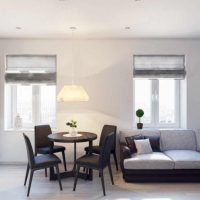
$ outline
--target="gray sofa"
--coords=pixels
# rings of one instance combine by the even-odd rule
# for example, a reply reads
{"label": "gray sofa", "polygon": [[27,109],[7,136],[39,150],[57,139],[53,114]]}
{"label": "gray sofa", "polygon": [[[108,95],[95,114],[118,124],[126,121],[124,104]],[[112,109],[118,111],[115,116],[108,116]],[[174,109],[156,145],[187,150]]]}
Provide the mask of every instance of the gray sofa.
{"label": "gray sofa", "polygon": [[[198,131],[188,130],[133,130],[131,131],[120,131],[120,161],[121,167],[123,174],[123,178],[128,182],[145,182],[149,181],[154,182],[177,181],[186,181],[199,182],[200,180],[200,134]],[[125,140],[125,137],[136,135],[140,134],[147,136],[160,136],[160,152],[154,152],[149,154],[145,154],[139,155],[137,153],[131,154],[130,150]]]}

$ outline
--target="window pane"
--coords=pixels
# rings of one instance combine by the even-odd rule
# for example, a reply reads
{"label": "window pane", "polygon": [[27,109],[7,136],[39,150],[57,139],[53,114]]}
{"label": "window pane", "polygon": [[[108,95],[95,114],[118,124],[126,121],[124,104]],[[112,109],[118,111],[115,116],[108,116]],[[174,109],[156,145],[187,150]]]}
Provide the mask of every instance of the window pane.
{"label": "window pane", "polygon": [[144,110],[144,115],[142,119],[142,122],[145,123],[151,123],[151,81],[149,80],[135,80],[135,111],[140,108]]}
{"label": "window pane", "polygon": [[159,80],[159,123],[166,124],[176,123],[175,122],[175,80]]}
{"label": "window pane", "polygon": [[51,86],[46,85],[42,85],[41,87],[40,85],[41,101],[40,99],[41,105],[41,123],[47,123],[51,125],[52,127],[56,127],[56,86],[51,85]]}
{"label": "window pane", "polygon": [[33,120],[32,111],[32,86],[29,86],[17,85],[17,107],[16,109],[17,113],[15,114],[19,114],[22,119],[22,125],[23,127],[27,127],[28,124],[32,124]]}

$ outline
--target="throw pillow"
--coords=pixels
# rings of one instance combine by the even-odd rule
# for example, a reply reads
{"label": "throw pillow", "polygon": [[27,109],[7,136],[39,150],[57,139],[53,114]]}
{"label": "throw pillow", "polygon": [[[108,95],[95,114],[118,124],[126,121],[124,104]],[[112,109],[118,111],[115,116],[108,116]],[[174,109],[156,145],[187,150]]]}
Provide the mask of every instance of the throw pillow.
{"label": "throw pillow", "polygon": [[160,137],[158,136],[144,136],[145,139],[149,139],[150,141],[151,146],[153,151],[156,152],[160,152]]}
{"label": "throw pillow", "polygon": [[137,135],[126,137],[125,138],[127,145],[130,149],[131,151],[131,153],[136,153],[137,151],[135,144],[135,141],[133,140],[139,140],[144,139],[144,136],[142,134],[138,134],[140,135]]}
{"label": "throw pillow", "polygon": [[152,148],[151,147],[149,139],[145,139],[141,140],[135,140],[136,150],[137,148],[137,154],[149,154],[153,152]]}

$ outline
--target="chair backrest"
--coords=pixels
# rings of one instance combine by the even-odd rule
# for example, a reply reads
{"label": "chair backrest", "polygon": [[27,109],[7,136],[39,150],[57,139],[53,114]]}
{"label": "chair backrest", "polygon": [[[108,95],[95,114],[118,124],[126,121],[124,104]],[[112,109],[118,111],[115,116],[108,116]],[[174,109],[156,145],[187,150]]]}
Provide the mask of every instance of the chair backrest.
{"label": "chair backrest", "polygon": [[114,133],[114,140],[113,142],[111,151],[115,150],[116,144],[116,136],[117,126],[111,125],[104,125],[101,133],[99,144],[99,145],[101,148],[103,144],[105,139],[106,138],[108,134],[113,133]]}
{"label": "chair backrest", "polygon": [[110,154],[112,149],[112,145],[114,141],[115,137],[113,132],[111,133],[109,133],[106,137],[102,146],[100,156],[100,166],[103,168],[107,166],[107,165],[110,161]]}
{"label": "chair backrest", "polygon": [[32,168],[33,167],[35,162],[34,161],[34,154],[31,143],[28,137],[28,136],[23,133],[24,138],[26,146],[28,161],[30,168]]}
{"label": "chair backrest", "polygon": [[47,147],[53,145],[53,142],[49,141],[48,136],[48,135],[52,134],[51,127],[48,125],[39,125],[34,127],[35,129],[35,150],[37,153],[36,149],[42,147]]}

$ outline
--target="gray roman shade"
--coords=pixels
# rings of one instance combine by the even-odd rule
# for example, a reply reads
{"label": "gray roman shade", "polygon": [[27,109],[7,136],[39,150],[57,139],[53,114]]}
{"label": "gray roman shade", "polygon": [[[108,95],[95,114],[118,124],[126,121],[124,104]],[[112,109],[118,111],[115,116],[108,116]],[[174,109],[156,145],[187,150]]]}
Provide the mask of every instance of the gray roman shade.
{"label": "gray roman shade", "polygon": [[133,76],[136,78],[167,78],[184,79],[186,74],[185,67],[185,56],[183,55],[134,55],[134,67]]}
{"label": "gray roman shade", "polygon": [[7,55],[6,58],[6,64],[5,79],[6,83],[22,83],[29,84],[33,83],[37,84],[42,83],[51,84],[55,84],[56,82],[56,56],[54,55]]}

